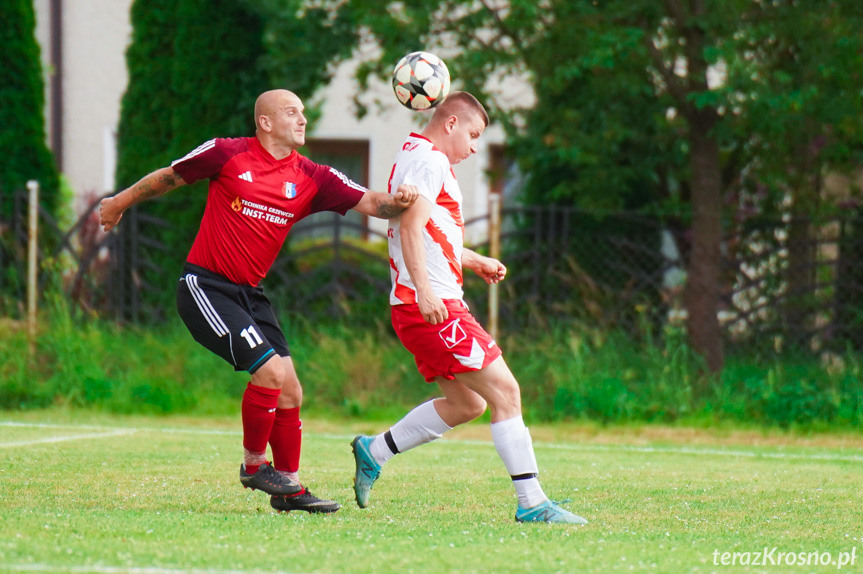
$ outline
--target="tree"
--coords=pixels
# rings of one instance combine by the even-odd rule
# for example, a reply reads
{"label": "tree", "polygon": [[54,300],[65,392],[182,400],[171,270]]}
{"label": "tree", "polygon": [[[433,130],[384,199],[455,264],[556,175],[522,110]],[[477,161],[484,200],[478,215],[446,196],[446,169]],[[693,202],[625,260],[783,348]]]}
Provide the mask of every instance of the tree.
{"label": "tree", "polygon": [[313,119],[318,113],[313,97],[320,88],[329,82],[337,64],[351,55],[359,39],[354,13],[348,6],[337,12],[334,8],[341,0],[243,0],[244,4],[261,16],[265,23],[263,42],[265,52],[260,60],[272,86],[286,88],[298,94],[307,106],[306,115]]}
{"label": "tree", "polygon": [[727,60],[733,78],[757,77],[757,89],[735,86],[741,111],[738,115],[735,140],[751,147],[750,157],[754,158],[747,167],[742,189],[756,187],[767,192],[748,196],[760,196],[760,211],[770,213],[786,213],[791,217],[788,227],[785,301],[782,307],[784,328],[792,344],[801,340],[794,334],[815,327],[814,303],[811,296],[818,282],[816,275],[815,223],[822,216],[836,213],[837,204],[824,198],[823,179],[829,173],[849,173],[861,167],[860,147],[848,143],[862,141],[860,118],[863,112],[860,90],[863,85],[863,37],[859,32],[863,23],[863,11],[857,2],[801,0],[797,2],[766,3],[753,8],[753,25],[748,28],[748,45],[735,57]]}
{"label": "tree", "polygon": [[[657,122],[664,107],[675,107],[685,124],[677,128],[685,134],[689,164],[673,176],[691,191],[692,241],[686,299],[690,340],[713,371],[721,368],[723,360],[717,311],[721,200],[719,145],[712,132],[718,120],[717,103],[707,84],[708,54],[715,41],[708,15],[698,1],[693,11],[674,0],[668,0],[665,12],[651,2],[606,2],[600,7],[586,1],[548,0],[541,2],[514,0],[505,4],[465,1],[409,4],[408,10],[391,12],[393,22],[383,22],[379,10],[365,21],[384,47],[384,56],[393,59],[394,39],[415,34],[424,41],[454,42],[464,50],[451,59],[458,77],[464,79],[465,87],[482,95],[503,120],[514,140],[525,143],[519,135],[520,119],[536,117],[559,127],[549,133],[527,132],[538,158],[527,162],[534,180],[557,179],[557,185],[542,185],[552,193],[534,199],[544,202],[550,199],[589,200],[588,190],[614,198],[631,193],[632,185],[617,167],[626,159],[641,176],[639,182],[668,183],[650,163],[654,149],[661,157],[674,151],[667,146],[674,124]],[[526,75],[545,110],[531,114],[527,109],[511,108],[485,89],[491,73]],[[550,81],[589,86],[586,94],[576,88],[556,97],[554,87],[544,100]],[[631,106],[608,109],[619,93],[641,104],[633,114]],[[588,144],[603,140],[614,143],[606,156],[594,155]],[[682,77],[674,74],[680,58],[686,58],[688,72]],[[604,178],[583,177],[591,173],[606,173]],[[587,118],[583,110],[601,110]],[[390,33],[400,27],[412,34]],[[430,21],[437,25],[423,28]]]}
{"label": "tree", "polygon": [[[41,183],[40,202],[54,213],[58,207],[59,177],[53,156],[47,147],[44,117],[43,113],[45,100],[39,47],[35,37],[35,16],[32,0],[10,0],[0,3],[0,21],[4,22],[0,30],[0,45],[4,46],[0,54],[0,193],[5,200],[15,191],[25,189],[27,180],[36,180]],[[1,216],[9,216],[13,203],[3,200]]]}
{"label": "tree", "polygon": [[[773,119],[754,102],[781,101],[783,86],[772,81],[771,70],[783,64],[777,44],[793,45],[798,30],[811,30],[814,38],[827,27],[838,49],[845,34],[859,39],[859,10],[850,0],[828,2],[827,16],[822,15],[823,2],[806,1],[692,0],[610,0],[599,3],[587,0],[512,0],[498,4],[483,0],[450,0],[390,3],[387,10],[355,0],[346,3],[382,47],[381,59],[361,69],[358,79],[365,82],[371,69],[388,70],[386,64],[419,45],[441,49],[457,81],[483,98],[506,128],[514,150],[534,182],[527,199],[534,202],[565,201],[588,206],[636,206],[648,196],[657,211],[681,215],[668,219],[687,259],[686,309],[689,340],[713,372],[722,368],[724,356],[718,313],[720,305],[724,196],[742,181],[745,172],[769,160],[758,143],[776,139],[806,143],[807,137],[792,137],[800,123]],[[851,65],[859,55],[856,41],[846,42],[853,54],[828,67],[836,85],[845,83],[844,96],[860,98],[859,68]],[[509,75],[525,78],[533,88],[535,106],[509,102],[494,80]],[[819,46],[797,41],[798,53],[812,68],[793,77],[804,95],[823,79],[817,72]],[[828,123],[824,114],[816,116],[819,129],[831,126],[837,151],[851,139],[848,131],[839,136],[836,125],[859,124],[849,103]],[[786,169],[797,161],[790,149],[773,146]],[[828,104],[830,88],[811,103]],[[852,22],[839,25],[843,17],[852,17]]]}
{"label": "tree", "polygon": [[170,162],[173,133],[172,121],[173,111],[178,102],[171,79],[173,75],[175,43],[178,22],[175,15],[180,0],[135,0],[131,7],[132,39],[126,53],[126,58],[129,80],[127,88],[122,98],[117,138],[118,158],[115,179],[117,189],[123,189],[134,183],[144,175]]}

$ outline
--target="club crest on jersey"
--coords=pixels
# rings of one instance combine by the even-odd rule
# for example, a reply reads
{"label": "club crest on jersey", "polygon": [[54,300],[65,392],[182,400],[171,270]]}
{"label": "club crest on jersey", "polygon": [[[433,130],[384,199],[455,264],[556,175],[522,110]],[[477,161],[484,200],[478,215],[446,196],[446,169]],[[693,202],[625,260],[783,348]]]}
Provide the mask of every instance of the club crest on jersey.
{"label": "club crest on jersey", "polygon": [[285,182],[285,194],[287,199],[292,199],[297,196],[297,192],[296,185],[291,182]]}
{"label": "club crest on jersey", "polygon": [[439,335],[444,342],[448,349],[452,349],[466,338],[466,333],[460,325],[460,318],[454,320],[449,324],[439,331]]}

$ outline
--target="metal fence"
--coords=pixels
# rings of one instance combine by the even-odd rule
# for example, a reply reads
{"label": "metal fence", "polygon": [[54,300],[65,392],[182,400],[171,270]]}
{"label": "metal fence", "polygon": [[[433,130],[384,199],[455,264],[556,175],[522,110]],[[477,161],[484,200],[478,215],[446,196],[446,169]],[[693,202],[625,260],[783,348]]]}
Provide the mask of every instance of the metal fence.
{"label": "metal fence", "polygon": [[[502,212],[501,258],[508,268],[507,280],[499,285],[500,325],[503,332],[545,327],[557,323],[577,323],[591,328],[628,330],[636,335],[683,322],[687,313],[682,303],[688,253],[686,226],[639,214],[590,212],[564,207],[510,207]],[[848,216],[817,219],[752,219],[728,222],[722,247],[721,304],[719,316],[730,347],[767,350],[863,347],[863,219]],[[145,277],[160,276],[151,255],[167,248],[158,240],[166,224],[134,208],[127,213],[115,232],[105,235],[98,227],[98,198],[94,199],[86,213],[68,231],[62,231],[46,212],[42,211],[42,289],[54,280],[74,304],[120,320],[145,321],[162,318],[171,310],[152,303],[154,294],[173,290],[175,278],[163,273],[164,281],[148,283]],[[386,312],[390,284],[385,236],[363,224],[330,214],[297,223],[264,284],[279,311],[316,321]],[[0,222],[1,314],[11,316],[22,313],[24,267],[26,263],[26,193],[5,198],[14,203],[11,217]],[[488,316],[487,285],[467,271],[465,289],[470,308],[483,320]],[[467,237],[486,237],[487,215],[466,222]],[[482,240],[469,247],[485,253],[489,242]],[[186,252],[176,254],[178,268]]]}

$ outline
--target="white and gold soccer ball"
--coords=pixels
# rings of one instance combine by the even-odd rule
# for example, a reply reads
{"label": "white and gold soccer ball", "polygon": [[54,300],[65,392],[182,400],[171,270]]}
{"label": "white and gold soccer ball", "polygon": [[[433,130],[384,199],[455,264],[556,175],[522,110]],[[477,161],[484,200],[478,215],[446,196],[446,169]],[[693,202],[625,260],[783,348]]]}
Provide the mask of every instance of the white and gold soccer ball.
{"label": "white and gold soccer ball", "polygon": [[450,89],[450,76],[446,65],[442,59],[431,53],[423,51],[417,51],[404,56],[396,65],[393,71],[392,83],[396,96],[401,104],[410,109],[418,111],[433,108],[446,98]]}

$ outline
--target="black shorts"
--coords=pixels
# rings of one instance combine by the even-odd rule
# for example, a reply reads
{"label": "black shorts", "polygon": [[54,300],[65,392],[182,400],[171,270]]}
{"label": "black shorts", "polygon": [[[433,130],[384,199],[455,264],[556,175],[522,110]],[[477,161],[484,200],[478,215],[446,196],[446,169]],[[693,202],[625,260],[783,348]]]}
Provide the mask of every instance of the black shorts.
{"label": "black shorts", "polygon": [[286,340],[268,299],[261,288],[235,284],[222,276],[187,262],[177,288],[177,308],[181,318],[196,341],[234,366],[236,371],[246,371],[252,374],[273,355],[290,356]]}

